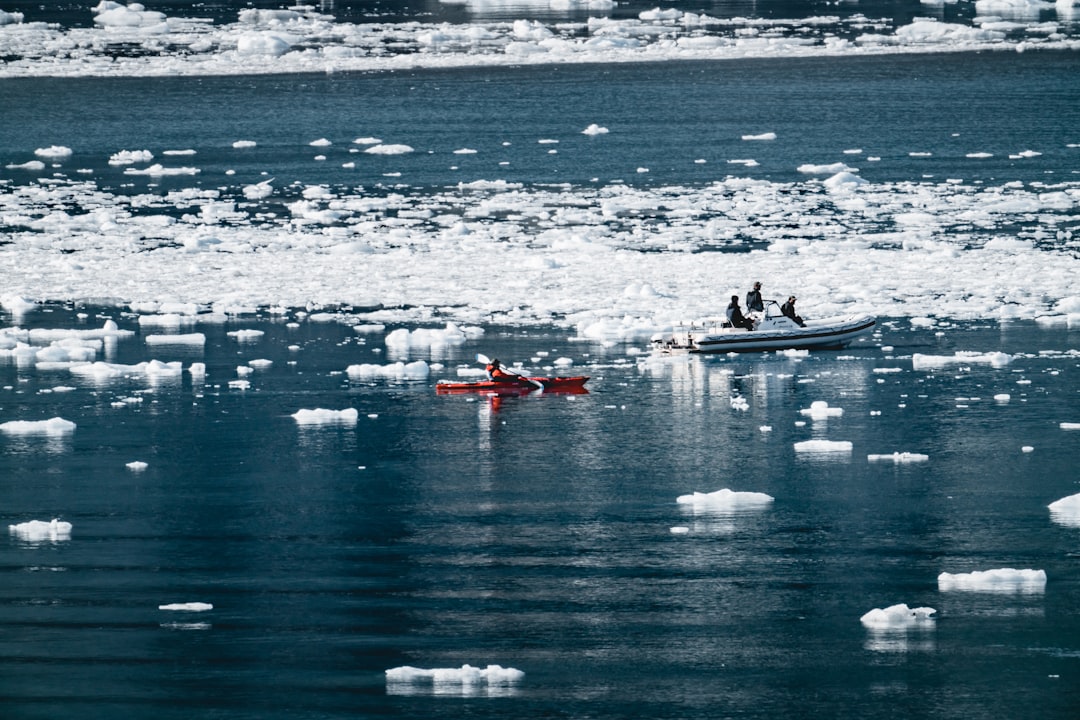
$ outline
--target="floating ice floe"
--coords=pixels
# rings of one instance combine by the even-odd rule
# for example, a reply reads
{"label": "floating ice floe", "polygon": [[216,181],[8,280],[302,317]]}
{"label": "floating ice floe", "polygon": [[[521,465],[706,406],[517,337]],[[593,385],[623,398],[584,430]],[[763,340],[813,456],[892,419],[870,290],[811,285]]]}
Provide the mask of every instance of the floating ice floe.
{"label": "floating ice floe", "polygon": [[133,472],[141,472],[147,469],[148,465],[145,461],[133,461],[125,464],[125,468],[126,467]]}
{"label": "floating ice floe", "polygon": [[0,423],[0,432],[11,435],[36,435],[59,436],[71,434],[76,430],[76,423],[59,417],[55,417],[50,419],[34,421],[17,420]]}
{"label": "floating ice floe", "polygon": [[154,157],[152,152],[144,149],[131,151],[127,150],[122,150],[110,156],[108,161],[110,165],[129,165],[139,163],[149,163]]}
{"label": "floating ice floe", "polygon": [[943,572],[938,575],[938,587],[941,592],[958,591],[1001,593],[1044,593],[1047,577],[1044,570],[1002,568],[989,570],[954,574]]}
{"label": "floating ice floe", "polygon": [[761,141],[774,140],[778,137],[775,132],[765,132],[767,133],[743,135],[740,138],[745,141]]}
{"label": "floating ice floe", "polygon": [[196,324],[197,319],[193,313],[180,313],[172,312],[170,313],[163,313],[141,314],[138,319],[139,327],[169,328],[175,329]]}
{"label": "floating ice floe", "polygon": [[464,344],[468,339],[476,339],[484,335],[484,329],[477,327],[460,327],[453,323],[449,323],[443,328],[420,328],[410,331],[403,328],[395,330],[388,334],[384,341],[387,347],[403,351],[407,351],[415,348],[432,348],[444,346],[455,346]]}
{"label": "floating ice floe", "polygon": [[35,156],[51,160],[61,160],[69,158],[73,152],[70,147],[53,145],[47,148],[39,148],[35,150]]}
{"label": "floating ice floe", "polygon": [[485,683],[490,684],[507,684],[520,682],[524,677],[524,672],[514,668],[504,668],[499,665],[489,665],[485,668],[474,667],[467,664],[459,668],[443,668],[425,669],[408,666],[402,666],[385,670],[386,682],[411,683],[430,681],[436,684],[449,684],[472,685]]}
{"label": "floating ice floe", "polygon": [[205,345],[206,337],[203,333],[189,333],[185,334],[154,334],[145,336],[145,344],[150,345]]}
{"label": "floating ice floe", "polygon": [[182,602],[180,603],[172,603],[159,605],[158,609],[164,611],[191,612],[206,612],[213,609],[213,604],[202,602]]}
{"label": "floating ice floe", "polygon": [[264,336],[265,332],[261,330],[251,329],[242,329],[244,330],[228,331],[227,336],[240,342],[251,342],[260,339]]}
{"label": "floating ice floe", "polygon": [[1006,353],[998,352],[981,353],[966,351],[957,351],[953,356],[938,356],[915,353],[912,357],[913,370],[924,370],[941,368],[956,364],[985,364],[995,367],[1003,367],[1012,362],[1012,356]]}
{"label": "floating ice floe", "polygon": [[605,134],[609,132],[608,128],[600,126],[594,123],[588,126],[587,128],[582,131],[582,134],[593,136]]}
{"label": "floating ice floe", "polygon": [[1071,527],[1080,527],[1080,493],[1062,498],[1049,504],[1048,506],[1052,520],[1059,524]]}
{"label": "floating ice floe", "polygon": [[403,144],[377,144],[369,147],[364,150],[365,153],[379,155],[396,155],[407,154],[415,151],[411,146]]}
{"label": "floating ice floe", "polygon": [[35,520],[9,525],[9,532],[22,540],[29,542],[57,541],[70,540],[72,526],[70,522],[62,521],[54,518],[50,521]]}
{"label": "floating ice floe", "polygon": [[760,508],[770,505],[775,499],[771,496],[764,493],[748,491],[734,491],[727,488],[708,493],[696,492],[690,494],[678,496],[675,501],[681,505],[687,505],[696,512],[701,511],[730,511]]}
{"label": "floating ice floe", "polygon": [[352,407],[340,410],[318,409],[302,409],[291,415],[299,425],[305,425],[356,424],[358,417],[358,411]]}
{"label": "floating ice floe", "polygon": [[189,167],[166,167],[158,163],[156,163],[146,168],[140,169],[128,167],[124,171],[124,175],[130,175],[160,177],[170,176],[191,175],[199,174],[201,170],[197,168]]}
{"label": "floating ice floe", "polygon": [[1074,422],[1061,422],[1059,425],[1060,429],[1065,430],[1080,430],[1080,423]]}
{"label": "floating ice floe", "polygon": [[34,172],[44,171],[45,167],[44,161],[36,160],[32,160],[19,164],[9,164],[5,166],[6,169],[19,170],[24,170]]}
{"label": "floating ice floe", "polygon": [[867,458],[869,462],[892,462],[897,464],[916,463],[925,462],[929,460],[929,456],[924,454],[905,452],[896,452],[889,454],[869,454]]}
{"label": "floating ice floe", "polygon": [[102,362],[98,362],[72,365],[69,370],[72,374],[96,380],[143,375],[151,379],[177,377],[182,376],[182,365],[181,361],[164,362],[156,360],[151,360],[132,365]]}
{"label": "floating ice floe", "polygon": [[827,401],[813,401],[809,409],[801,409],[799,414],[809,417],[814,420],[823,420],[832,417],[839,417],[843,415],[843,409],[836,407],[830,407]]}
{"label": "floating ice floe", "polygon": [[[540,4],[561,10],[580,9],[602,16],[588,18],[588,33],[580,33],[581,23],[524,21],[456,24],[444,22],[344,23],[307,5],[283,9],[242,9],[235,22],[216,25],[148,10],[141,4],[99,3],[94,9],[94,28],[24,23],[24,13],[0,12],[0,25],[20,28],[9,41],[7,75],[143,75],[168,73],[178,75],[332,71],[376,71],[418,67],[453,67],[496,64],[609,62],[825,56],[929,51],[1046,48],[1073,49],[1073,2],[1039,3],[1040,9],[1055,10],[1062,23],[1039,23],[1038,11],[1018,0],[979,0],[979,14],[967,24],[919,18],[904,26],[889,18],[872,22],[873,33],[860,13],[810,18],[720,18],[668,8],[653,8],[625,18],[609,17],[614,0],[546,0]],[[117,37],[142,51],[131,56],[110,54]],[[487,9],[489,0],[453,0]],[[1016,21],[992,20],[994,14],[1008,14]],[[923,0],[939,5],[945,0]]]}
{"label": "floating ice floe", "polygon": [[347,366],[346,373],[350,378],[360,380],[424,380],[430,375],[430,367],[426,361],[419,360],[408,363],[398,362],[385,365],[371,364],[358,364]]}
{"label": "floating ice floe", "polygon": [[795,451],[799,453],[842,454],[851,454],[853,447],[852,441],[807,440],[807,441],[795,442],[794,447]]}
{"label": "floating ice floe", "polygon": [[900,603],[883,609],[876,608],[866,613],[860,618],[860,622],[866,627],[876,630],[903,630],[922,625],[932,625],[934,621],[933,615],[937,612],[934,608],[926,607],[909,608],[907,604]]}

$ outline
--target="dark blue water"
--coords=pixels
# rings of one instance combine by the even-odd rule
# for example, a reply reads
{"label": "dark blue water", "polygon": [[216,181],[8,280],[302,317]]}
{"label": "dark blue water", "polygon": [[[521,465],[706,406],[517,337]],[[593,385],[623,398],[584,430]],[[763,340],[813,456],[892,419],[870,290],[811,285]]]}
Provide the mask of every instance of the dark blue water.
{"label": "dark blue water", "polygon": [[[57,439],[0,435],[0,522],[60,517],[74,524],[71,540],[30,544],[11,537],[0,541],[0,706],[12,718],[654,717],[1073,718],[1080,707],[1080,531],[1052,523],[1045,505],[1080,490],[1075,462],[1080,435],[1058,425],[1077,421],[1077,332],[1027,323],[963,323],[925,330],[887,321],[879,336],[842,353],[823,352],[801,359],[765,355],[640,364],[630,345],[607,348],[568,340],[566,331],[499,331],[433,359],[447,366],[422,383],[356,382],[343,373],[351,363],[388,361],[379,335],[360,338],[346,325],[253,318],[197,327],[208,336],[204,351],[146,347],[141,336],[121,341],[109,361],[177,360],[206,363],[207,379],[150,384],[140,377],[94,385],[62,372],[0,364],[0,422],[63,417],[78,424],[73,435]],[[574,359],[576,369],[592,376],[589,395],[484,399],[436,396],[433,383],[483,353],[527,362],[541,351]],[[429,685],[387,687],[383,671],[397,666],[458,667],[464,664],[518,667],[525,679],[504,691],[436,694]],[[1003,567],[1045,569],[1046,592],[1029,595],[938,592],[936,575]],[[681,494],[725,488],[773,494],[772,507],[738,514],[690,514],[674,501]],[[877,637],[858,623],[863,612],[901,602],[938,609],[933,629]],[[911,354],[951,355],[958,350],[1012,353],[1009,365],[953,364],[936,371],[912,370]],[[97,327],[105,314],[136,330],[132,316],[91,309],[85,322],[59,307],[24,317],[22,326]],[[355,427],[299,427],[290,414],[317,407],[359,409]],[[812,438],[852,441],[852,453],[817,457],[795,452],[793,443]],[[237,366],[260,357],[274,361],[243,390],[228,388]],[[842,417],[798,425],[816,399],[844,409]],[[926,463],[868,463],[867,454],[926,453]],[[192,601],[213,603],[210,613],[165,613],[159,604]],[[242,345],[225,334],[239,328],[263,329],[263,339]],[[149,463],[142,473],[124,467],[135,459]],[[733,409],[731,396],[746,398],[748,410]]]}
{"label": "dark blue water", "polygon": [[[202,78],[4,80],[0,85],[0,167],[26,162],[37,148],[64,144],[75,152],[59,171],[47,167],[43,174],[96,179],[104,188],[144,192],[148,186],[164,190],[195,185],[237,195],[241,186],[272,177],[287,196],[289,182],[367,190],[444,187],[481,180],[584,185],[652,185],[709,183],[732,176],[787,182],[806,181],[798,166],[845,162],[869,181],[1061,182],[1073,180],[1080,120],[1080,74],[1075,53],[962,53],[925,56],[480,69],[394,73]],[[133,177],[108,164],[109,155],[121,150],[151,150],[162,165],[199,167],[200,175],[175,178]],[[352,141],[365,136],[415,148],[406,155],[372,156]],[[0,176],[25,183],[27,171],[0,169]],[[593,123],[610,129],[607,135],[587,136],[581,131]],[[747,142],[742,136],[776,132],[775,141]],[[196,156],[164,156],[165,150],[196,150]],[[255,148],[233,149],[236,140],[255,140]],[[1037,158],[1009,158],[1026,150],[1041,153]],[[311,147],[312,140],[332,140],[330,147]],[[754,159],[756,168],[727,162]],[[970,159],[969,153],[992,153],[992,158]]]}

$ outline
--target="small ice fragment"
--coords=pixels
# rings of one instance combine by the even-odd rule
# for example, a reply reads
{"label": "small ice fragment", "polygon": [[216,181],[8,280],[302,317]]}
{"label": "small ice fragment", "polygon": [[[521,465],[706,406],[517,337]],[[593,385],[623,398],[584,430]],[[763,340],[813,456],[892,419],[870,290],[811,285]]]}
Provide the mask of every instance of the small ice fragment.
{"label": "small ice fragment", "polygon": [[157,609],[165,611],[200,612],[205,612],[213,609],[213,605],[209,603],[199,602],[187,602],[185,603],[174,603],[159,605]]}

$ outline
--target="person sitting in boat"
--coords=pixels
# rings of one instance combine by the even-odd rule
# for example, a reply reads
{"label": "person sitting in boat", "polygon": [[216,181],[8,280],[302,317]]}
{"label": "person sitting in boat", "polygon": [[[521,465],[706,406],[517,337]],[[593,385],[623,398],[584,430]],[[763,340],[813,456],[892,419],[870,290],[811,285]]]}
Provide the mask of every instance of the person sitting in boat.
{"label": "person sitting in boat", "polygon": [[747,312],[764,312],[764,304],[761,292],[761,282],[755,282],[751,291],[748,292],[746,298]]}
{"label": "person sitting in boat", "polygon": [[753,320],[744,316],[739,304],[737,295],[732,295],[730,304],[727,309],[727,319],[730,326],[734,328],[740,327],[749,330],[754,330]]}
{"label": "person sitting in boat", "polygon": [[516,382],[518,377],[503,370],[499,359],[493,359],[486,365],[485,369],[489,380],[497,382]]}
{"label": "person sitting in boat", "polygon": [[802,318],[796,313],[795,308],[796,296],[789,296],[788,300],[781,305],[781,313],[792,320],[801,327],[805,327],[805,324]]}

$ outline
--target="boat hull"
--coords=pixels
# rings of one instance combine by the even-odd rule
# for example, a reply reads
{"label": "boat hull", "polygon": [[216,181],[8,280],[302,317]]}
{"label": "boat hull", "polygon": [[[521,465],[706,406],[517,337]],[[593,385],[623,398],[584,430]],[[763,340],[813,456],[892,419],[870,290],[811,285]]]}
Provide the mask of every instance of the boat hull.
{"label": "boat hull", "polygon": [[[519,395],[542,391],[546,393],[573,394],[584,394],[589,391],[584,387],[590,376],[558,376],[556,377],[533,377],[526,380],[506,382],[484,381],[463,383],[451,382],[441,382],[436,385],[436,394],[464,394],[469,393],[492,394],[514,394]],[[540,383],[542,388],[535,384]]]}
{"label": "boat hull", "polygon": [[717,332],[690,332],[674,333],[667,337],[653,340],[654,349],[664,353],[720,354],[788,350],[832,350],[845,348],[854,340],[871,332],[876,324],[876,319],[870,316],[854,316],[845,318],[836,318],[808,324],[804,327],[795,326],[777,330],[764,329],[749,331],[738,329],[729,329]]}

